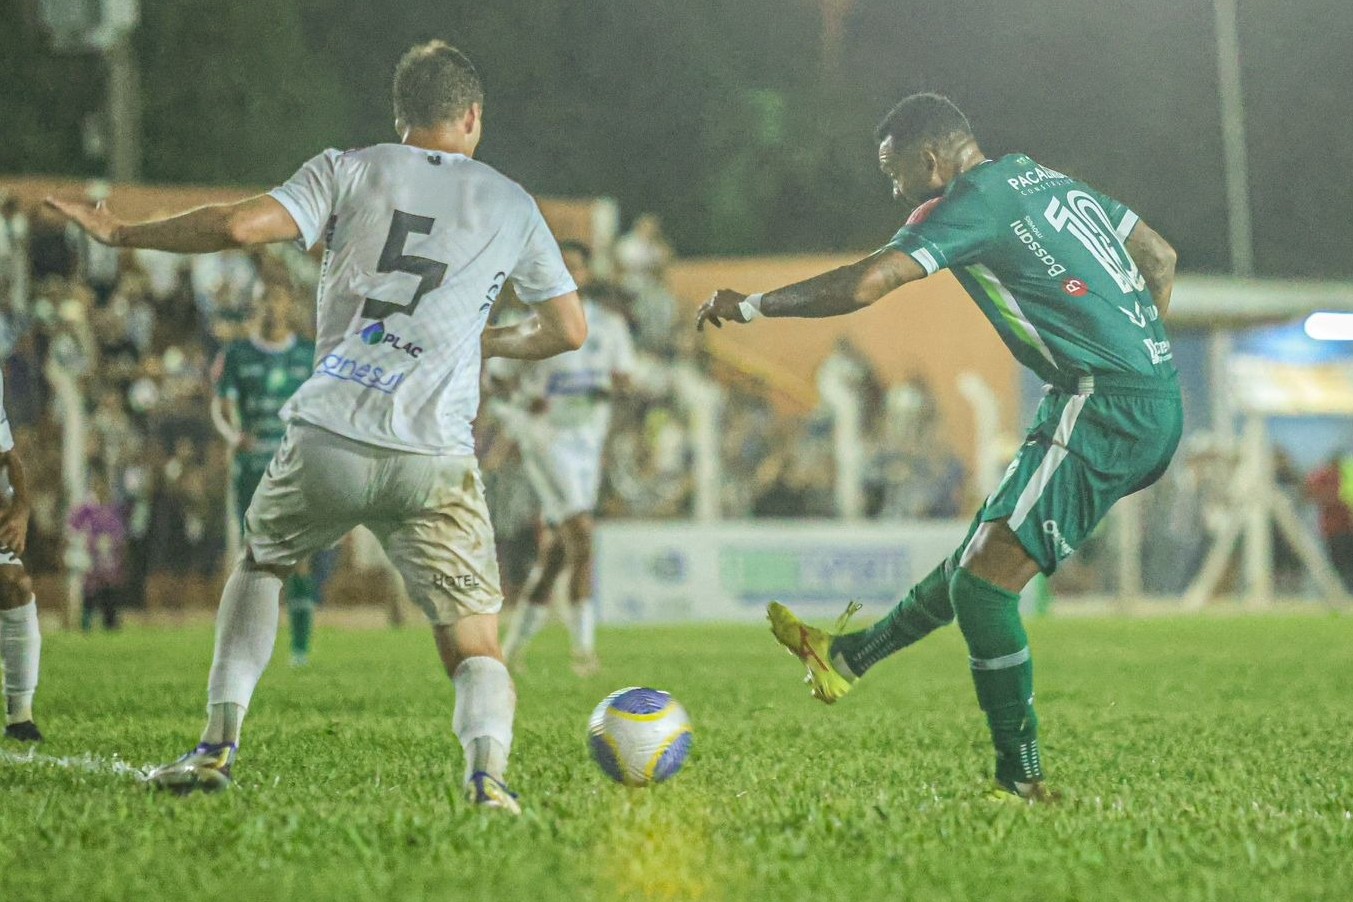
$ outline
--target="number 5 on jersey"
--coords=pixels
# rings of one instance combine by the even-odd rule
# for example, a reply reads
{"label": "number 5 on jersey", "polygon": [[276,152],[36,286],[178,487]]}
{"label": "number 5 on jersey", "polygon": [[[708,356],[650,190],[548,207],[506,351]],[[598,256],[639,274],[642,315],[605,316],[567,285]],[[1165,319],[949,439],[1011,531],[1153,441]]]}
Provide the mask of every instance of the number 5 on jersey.
{"label": "number 5 on jersey", "polygon": [[446,274],[447,264],[424,257],[403,253],[409,234],[431,234],[436,219],[395,210],[383,249],[378,260],[377,273],[401,272],[419,277],[419,283],[410,301],[405,304],[366,298],[362,308],[363,319],[382,320],[395,313],[404,313],[412,317],[424,295],[440,285]]}

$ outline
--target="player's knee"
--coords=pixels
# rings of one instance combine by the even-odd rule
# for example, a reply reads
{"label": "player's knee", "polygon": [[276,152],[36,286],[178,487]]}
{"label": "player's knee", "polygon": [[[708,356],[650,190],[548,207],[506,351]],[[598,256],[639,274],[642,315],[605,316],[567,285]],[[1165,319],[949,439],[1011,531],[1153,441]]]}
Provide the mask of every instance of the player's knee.
{"label": "player's knee", "polygon": [[960,557],[960,567],[972,575],[1009,591],[1018,593],[1038,571],[1038,565],[1030,556],[1006,520],[982,523]]}
{"label": "player's knee", "polygon": [[577,517],[570,521],[564,533],[564,541],[566,558],[571,565],[576,565],[590,560],[593,548],[593,535],[594,531],[591,517]]}
{"label": "player's knee", "polygon": [[21,607],[29,602],[33,596],[33,587],[31,578],[22,567],[2,567],[0,571],[0,609],[12,609]]}

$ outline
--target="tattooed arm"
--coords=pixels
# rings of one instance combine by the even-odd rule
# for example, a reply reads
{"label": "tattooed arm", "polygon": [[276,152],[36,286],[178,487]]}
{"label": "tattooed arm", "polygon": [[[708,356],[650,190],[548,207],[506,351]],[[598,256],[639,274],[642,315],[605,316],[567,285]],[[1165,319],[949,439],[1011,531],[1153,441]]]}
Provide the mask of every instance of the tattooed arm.
{"label": "tattooed arm", "polygon": [[1171,245],[1160,235],[1140,220],[1133,229],[1126,243],[1126,248],[1142,274],[1162,318],[1168,312],[1174,282],[1177,254]]}
{"label": "tattooed arm", "polygon": [[806,280],[752,298],[730,290],[720,290],[699,309],[696,328],[703,329],[705,321],[718,328],[725,320],[744,324],[756,316],[817,318],[844,315],[869,306],[903,284],[926,277],[926,271],[908,254],[885,248],[857,262]]}

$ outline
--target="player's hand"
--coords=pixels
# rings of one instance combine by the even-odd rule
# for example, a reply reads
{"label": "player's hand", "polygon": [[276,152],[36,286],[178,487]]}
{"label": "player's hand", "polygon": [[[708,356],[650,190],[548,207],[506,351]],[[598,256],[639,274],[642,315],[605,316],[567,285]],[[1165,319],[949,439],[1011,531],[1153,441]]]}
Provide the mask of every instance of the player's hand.
{"label": "player's hand", "polygon": [[104,202],[66,201],[48,197],[45,204],[79,227],[100,243],[111,246],[116,246],[117,231],[122,224],[108,209]]}
{"label": "player's hand", "polygon": [[5,549],[20,557],[25,551],[30,511],[26,503],[16,500],[10,503],[0,514],[0,549]]}
{"label": "player's hand", "polygon": [[731,290],[723,289],[716,292],[698,311],[696,325],[698,331],[702,331],[706,322],[720,329],[724,320],[740,323],[748,322],[739,307],[748,295]]}

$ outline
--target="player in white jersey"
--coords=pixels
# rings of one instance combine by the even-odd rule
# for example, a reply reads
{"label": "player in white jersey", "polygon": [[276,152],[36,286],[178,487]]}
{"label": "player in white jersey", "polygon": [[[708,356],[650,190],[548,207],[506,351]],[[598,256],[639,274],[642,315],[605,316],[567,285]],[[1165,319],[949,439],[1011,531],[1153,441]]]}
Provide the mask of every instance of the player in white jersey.
{"label": "player in white jersey", "polygon": [[516,619],[506,645],[507,660],[514,665],[548,615],[548,605],[560,575],[569,571],[568,594],[571,603],[574,670],[585,676],[598,670],[595,646],[596,612],[593,597],[593,517],[600,489],[603,454],[610,423],[612,395],[625,390],[634,370],[634,350],[626,319],[590,298],[590,248],[578,242],[566,242],[562,247],[568,269],[582,289],[589,328],[588,339],[581,349],[526,366],[520,391],[533,415],[516,430],[525,470],[540,503],[544,525],[536,563],[523,589]]}
{"label": "player in white jersey", "polygon": [[[50,202],[105,243],[184,253],[299,239],[308,247],[323,239],[326,252],[318,295],[317,360],[313,373],[282,411],[289,428],[245,515],[245,552],[227,581],[218,618],[206,729],[196,750],[150,774],[151,783],[178,791],[228,786],[244,713],[274,647],[281,581],[303,559],[361,523],[378,535],[411,597],[427,613],[456,697],[452,728],[466,750],[466,795],[472,803],[517,812],[517,803],[504,782],[516,696],[498,644],[498,614],[502,602],[492,534],[470,428],[477,411],[481,357],[542,359],[582,346],[587,326],[575,284],[534,201],[521,187],[473,158],[482,125],[482,88],[472,64],[454,48],[437,41],[411,49],[401,60],[394,79],[395,126],[403,141],[349,152],[324,151],[273,192],[234,204],[209,206],[164,220],[132,224],[117,221],[102,207]],[[489,309],[508,278],[535,314],[514,326],[486,328]]]}
{"label": "player in white jersey", "polygon": [[4,380],[0,370],[0,658],[2,662],[6,705],[5,738],[28,742],[40,742],[44,738],[33,720],[32,703],[38,680],[41,639],[32,583],[20,558],[25,549],[29,518],[31,509],[23,463],[16,450],[9,420],[4,411]]}

